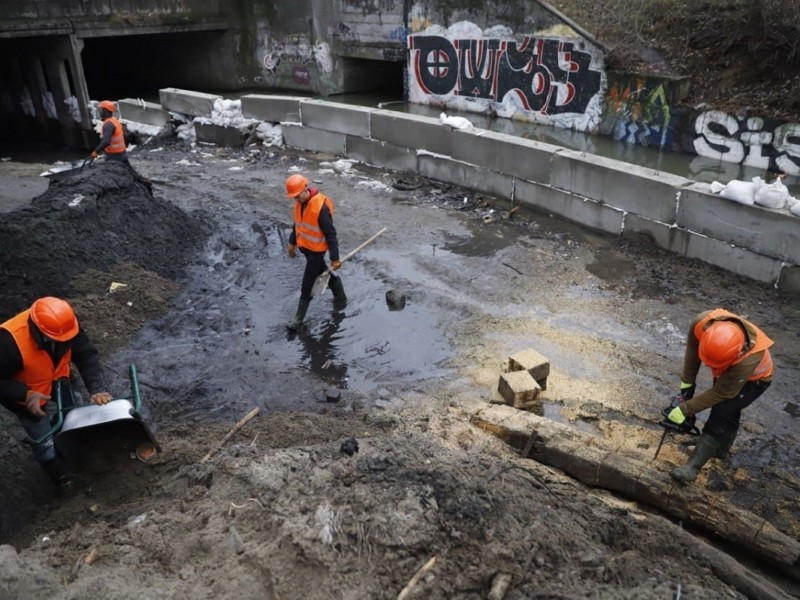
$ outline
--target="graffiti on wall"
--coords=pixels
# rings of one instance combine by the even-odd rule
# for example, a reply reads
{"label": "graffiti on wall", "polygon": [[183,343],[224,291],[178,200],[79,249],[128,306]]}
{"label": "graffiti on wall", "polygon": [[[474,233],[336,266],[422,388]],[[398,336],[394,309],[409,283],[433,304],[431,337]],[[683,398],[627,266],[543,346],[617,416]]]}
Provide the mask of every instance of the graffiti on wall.
{"label": "graffiti on wall", "polygon": [[601,132],[613,136],[614,139],[628,143],[663,148],[672,148],[675,140],[674,130],[676,118],[672,111],[668,95],[663,82],[659,81],[648,82],[643,78],[637,77],[624,82],[615,82],[610,85],[605,100],[605,107]]}
{"label": "graffiti on wall", "polygon": [[784,172],[792,176],[800,175],[800,124],[774,121],[757,117],[737,118],[730,114],[719,111],[709,111],[699,114],[694,120],[694,135],[691,141],[691,149],[700,156],[720,161],[730,162],[766,170]]}
{"label": "graffiti on wall", "polygon": [[293,35],[269,41],[261,52],[260,62],[268,75],[277,75],[281,69],[291,74],[294,81],[302,85],[310,85],[308,66],[314,62],[322,72],[329,73],[333,70],[330,48],[324,41],[312,46],[304,35]]}
{"label": "graffiti on wall", "polygon": [[576,121],[585,122],[585,116],[591,111],[598,119],[605,79],[602,69],[598,69],[592,53],[576,48],[576,42],[563,39],[526,36],[520,42],[509,38],[454,35],[448,29],[448,36],[425,33],[408,35],[409,63],[409,91],[412,102],[447,106],[479,112],[494,112],[502,116],[570,126],[563,117],[576,114]]}

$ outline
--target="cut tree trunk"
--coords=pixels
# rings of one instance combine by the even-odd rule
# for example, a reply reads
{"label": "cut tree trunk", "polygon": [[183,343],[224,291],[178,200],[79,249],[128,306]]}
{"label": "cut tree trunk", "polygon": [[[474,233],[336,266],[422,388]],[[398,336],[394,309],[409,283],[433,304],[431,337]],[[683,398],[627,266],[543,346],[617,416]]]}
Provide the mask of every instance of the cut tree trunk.
{"label": "cut tree trunk", "polygon": [[761,557],[800,581],[800,542],[780,532],[764,518],[734,506],[715,495],[695,485],[683,486],[675,482],[669,475],[667,464],[655,462],[645,454],[613,447],[602,439],[579,432],[567,426],[534,414],[503,405],[489,405],[473,413],[472,422],[478,426],[493,433],[511,445],[521,450],[529,448],[529,457],[559,469],[590,486],[604,488],[657,508],[675,517],[707,530]]}

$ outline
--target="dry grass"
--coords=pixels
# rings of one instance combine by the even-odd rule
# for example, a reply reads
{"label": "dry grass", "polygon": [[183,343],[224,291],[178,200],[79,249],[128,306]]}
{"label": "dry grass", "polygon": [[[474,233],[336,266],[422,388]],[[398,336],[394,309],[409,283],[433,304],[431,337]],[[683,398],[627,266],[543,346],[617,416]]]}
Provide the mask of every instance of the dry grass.
{"label": "dry grass", "polygon": [[551,4],[594,36],[607,47],[607,67],[614,69],[689,77],[692,84],[688,102],[692,104],[704,103],[729,112],[740,112],[748,108],[753,113],[800,122],[800,98],[793,92],[800,83],[800,0],[600,0],[590,3],[583,0],[553,0]]}

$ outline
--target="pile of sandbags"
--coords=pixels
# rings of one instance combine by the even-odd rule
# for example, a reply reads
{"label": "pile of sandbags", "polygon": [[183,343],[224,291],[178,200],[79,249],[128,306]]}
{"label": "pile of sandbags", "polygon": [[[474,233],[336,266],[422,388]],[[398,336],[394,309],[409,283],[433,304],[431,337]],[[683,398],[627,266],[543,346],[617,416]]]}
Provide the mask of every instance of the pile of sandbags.
{"label": "pile of sandbags", "polygon": [[779,176],[772,183],[768,183],[760,177],[754,177],[751,181],[733,180],[725,184],[715,181],[710,184],[712,192],[732,201],[747,205],[758,205],[779,210],[788,207],[791,213],[800,217],[800,200],[789,195],[788,189],[783,182],[783,177]]}

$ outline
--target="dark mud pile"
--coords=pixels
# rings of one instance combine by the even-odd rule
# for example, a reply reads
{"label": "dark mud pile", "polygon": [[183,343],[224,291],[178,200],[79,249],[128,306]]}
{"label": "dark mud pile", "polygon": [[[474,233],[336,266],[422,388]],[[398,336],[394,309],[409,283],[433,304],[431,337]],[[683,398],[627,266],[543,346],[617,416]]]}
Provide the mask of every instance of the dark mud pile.
{"label": "dark mud pile", "polygon": [[178,279],[188,259],[206,239],[210,228],[202,216],[192,216],[151,194],[146,184],[133,170],[122,164],[108,162],[87,167],[81,172],[60,182],[54,181],[44,194],[33,200],[31,205],[7,214],[0,224],[0,304],[3,316],[10,316],[26,308],[38,297],[48,295],[71,297],[76,293],[73,284],[76,277],[91,269],[106,273],[124,261],[168,279]]}
{"label": "dark mud pile", "polygon": [[[0,231],[0,322],[28,307],[38,297],[49,295],[63,297],[72,303],[83,327],[97,345],[103,358],[122,347],[144,322],[168,312],[172,298],[177,294],[185,265],[203,244],[211,229],[202,214],[190,215],[172,204],[153,196],[142,178],[126,165],[103,162],[63,181],[52,183],[44,194],[34,199],[29,206],[4,214]],[[13,483],[0,487],[0,535],[6,537],[24,525],[52,493],[48,483],[34,463],[22,429],[11,414],[4,409],[0,415],[0,428],[4,429],[0,457],[5,466],[2,479]]]}

